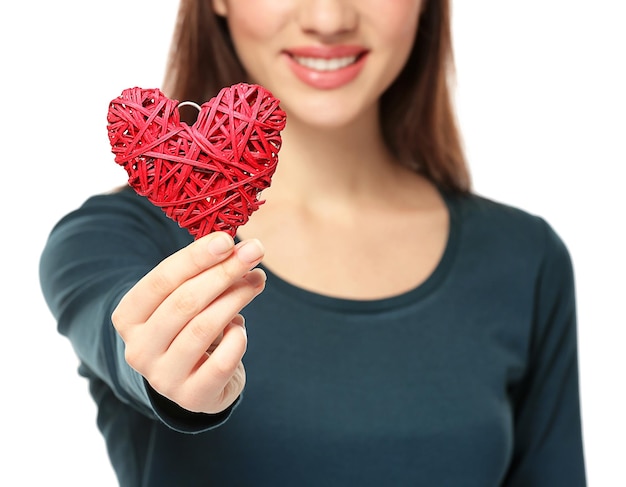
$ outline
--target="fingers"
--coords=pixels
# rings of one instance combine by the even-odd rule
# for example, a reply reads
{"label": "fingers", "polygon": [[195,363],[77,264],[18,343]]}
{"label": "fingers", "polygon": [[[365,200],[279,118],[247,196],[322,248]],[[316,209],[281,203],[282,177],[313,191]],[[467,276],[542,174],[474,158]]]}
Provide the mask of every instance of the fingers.
{"label": "fingers", "polygon": [[173,317],[186,323],[200,312],[228,288],[249,272],[251,268],[259,262],[263,254],[263,250],[257,240],[240,243],[234,254],[220,263],[195,276],[191,277],[168,295],[148,319],[156,323],[165,322],[171,322]]}
{"label": "fingers", "polygon": [[[155,352],[163,352],[168,348],[179,332],[191,322],[219,297],[225,296],[231,308],[227,316],[222,316],[222,327],[253,297],[249,292],[258,292],[250,288],[249,280],[243,279],[260,260],[263,254],[263,249],[258,241],[250,241],[239,244],[234,253],[222,262],[191,278],[184,282],[168,296],[154,311],[145,324],[145,333],[149,333]],[[202,335],[202,328],[191,327],[199,332],[199,339]]]}
{"label": "fingers", "polygon": [[225,405],[231,404],[242,391],[245,383],[245,373],[242,362],[242,358],[246,350],[247,338],[243,321],[234,320],[224,330],[224,334],[218,347],[208,357],[191,378],[195,390],[205,399],[204,409],[207,410],[206,399],[213,391],[217,392],[212,402],[217,405],[212,412],[217,412],[223,409]]}
{"label": "fingers", "polygon": [[[218,350],[222,350],[224,343],[222,334],[225,328],[225,324],[241,321],[243,326],[243,317],[237,314],[242,309],[263,290],[266,278],[265,273],[260,269],[254,269],[242,279],[229,288],[204,310],[196,316],[184,326],[170,344],[167,353],[180,358],[171,366],[177,368],[179,375],[187,375],[196,368],[207,350],[212,354]],[[235,363],[239,361],[245,351],[245,343],[244,348],[233,352],[233,359]]]}
{"label": "fingers", "polygon": [[266,276],[262,269],[254,269],[264,256],[263,246],[256,240],[244,241],[235,246],[231,237],[224,233],[216,233],[198,240],[164,260],[134,286],[120,302],[112,317],[113,324],[124,341],[127,362],[150,382],[155,390],[189,410],[220,410],[239,393],[245,379],[241,360],[246,349],[247,341],[242,319],[238,315],[264,288]]}
{"label": "fingers", "polygon": [[[239,259],[232,259],[234,243],[230,236],[221,231],[198,240],[164,260],[138,282],[121,300],[114,312],[112,318],[117,330],[123,337],[128,328],[146,322],[158,311],[166,321],[172,318],[189,319],[203,308],[229,285],[244,274],[261,260],[264,252],[262,245],[257,240],[240,242],[236,253]],[[230,262],[223,267],[217,265],[230,257]],[[156,316],[152,321],[157,323],[160,317]],[[209,270],[215,270],[210,274],[205,273]]]}
{"label": "fingers", "polygon": [[245,371],[241,361],[246,349],[247,339],[243,317],[237,315],[224,329],[221,335],[219,345],[210,353],[203,353],[203,358],[197,365],[193,371],[182,380],[172,376],[172,368],[166,368],[152,379],[148,379],[155,390],[172,400],[187,410],[200,412],[213,413],[219,412],[232,403],[241,392],[245,384]]}
{"label": "fingers", "polygon": [[215,232],[195,241],[188,246],[166,258],[138,282],[122,299],[114,313],[114,317],[123,317],[123,323],[140,323],[146,321],[163,300],[167,297],[185,281],[226,259],[231,254],[234,247],[234,241],[229,235],[223,232]]}

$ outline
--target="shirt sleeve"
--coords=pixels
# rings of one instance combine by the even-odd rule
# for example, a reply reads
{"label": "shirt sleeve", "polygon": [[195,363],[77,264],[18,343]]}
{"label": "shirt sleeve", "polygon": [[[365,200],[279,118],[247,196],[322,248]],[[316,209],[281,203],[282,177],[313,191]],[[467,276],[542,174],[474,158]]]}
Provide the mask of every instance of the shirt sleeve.
{"label": "shirt sleeve", "polygon": [[116,194],[93,196],[79,208],[62,218],[51,231],[40,258],[39,273],[43,295],[57,323],[58,332],[69,339],[81,363],[81,368],[106,383],[118,399],[151,418],[160,420],[173,429],[184,432],[200,432],[223,423],[228,417],[234,406],[217,415],[201,414],[186,411],[156,393],[142,376],[127,364],[124,353],[124,343],[112,325],[111,314],[124,294],[151,269],[167,256],[191,242],[191,238],[157,208],[130,190],[122,190]]}
{"label": "shirt sleeve", "polygon": [[530,347],[528,365],[524,379],[513,392],[515,407],[514,433],[515,437],[513,457],[510,470],[504,485],[508,487],[532,486],[537,487],[572,487],[587,486],[584,461],[579,394],[576,305],[573,267],[568,250],[559,237],[547,223],[543,222],[545,229],[545,252],[536,285],[534,327]]}

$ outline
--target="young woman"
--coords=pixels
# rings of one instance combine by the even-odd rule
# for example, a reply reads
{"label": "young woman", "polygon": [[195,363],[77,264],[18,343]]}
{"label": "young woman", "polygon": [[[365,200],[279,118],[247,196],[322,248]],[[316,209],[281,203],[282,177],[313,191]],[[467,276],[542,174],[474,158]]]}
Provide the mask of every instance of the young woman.
{"label": "young woman", "polygon": [[182,0],[164,88],[169,97],[203,103],[224,87],[242,81],[259,83],[279,98],[287,116],[278,168],[263,198],[267,201],[233,239],[218,231],[196,241],[141,196],[128,189],[91,198],[55,226],[41,257],[41,284],[61,334],[70,338],[99,409],[98,425],[107,442],[110,458],[121,486],[384,486],[584,486],[585,474],[580,424],[574,287],[569,252],[553,229],[541,218],[472,193],[451,102],[452,57],[448,0]]}

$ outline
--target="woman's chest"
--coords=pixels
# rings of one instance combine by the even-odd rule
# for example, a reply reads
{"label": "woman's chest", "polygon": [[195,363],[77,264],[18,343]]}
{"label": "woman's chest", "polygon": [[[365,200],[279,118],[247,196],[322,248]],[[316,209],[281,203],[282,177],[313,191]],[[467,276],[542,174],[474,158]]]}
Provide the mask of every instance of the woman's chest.
{"label": "woman's chest", "polygon": [[[248,377],[244,400],[227,427],[251,433],[255,444],[264,451],[280,452],[281,457],[297,463],[322,462],[332,469],[359,468],[369,476],[391,475],[393,467],[417,479],[450,479],[438,485],[498,485],[508,467],[513,443],[513,407],[509,398],[509,389],[523,371],[525,344],[514,339],[515,320],[502,320],[496,315],[454,309],[446,302],[416,306],[414,312],[378,312],[348,317],[344,314],[274,302],[271,290],[267,299],[252,303],[246,313],[249,333],[249,348],[244,360]],[[309,459],[303,452],[316,452]]]}

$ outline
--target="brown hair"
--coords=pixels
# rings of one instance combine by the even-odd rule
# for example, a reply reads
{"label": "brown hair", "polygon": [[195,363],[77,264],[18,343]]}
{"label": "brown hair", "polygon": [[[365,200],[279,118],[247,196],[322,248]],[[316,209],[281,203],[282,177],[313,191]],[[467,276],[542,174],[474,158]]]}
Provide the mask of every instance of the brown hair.
{"label": "brown hair", "polygon": [[[469,192],[471,184],[452,101],[451,87],[454,76],[454,64],[452,48],[450,0],[427,0],[421,15],[415,44],[406,65],[399,76],[383,95],[381,107],[381,128],[387,144],[401,162],[421,173],[443,189],[459,192]],[[246,81],[246,74],[235,52],[225,19],[214,14],[210,0],[181,0],[173,36],[163,88],[173,99],[194,101],[201,103],[216,95],[223,87]]]}

